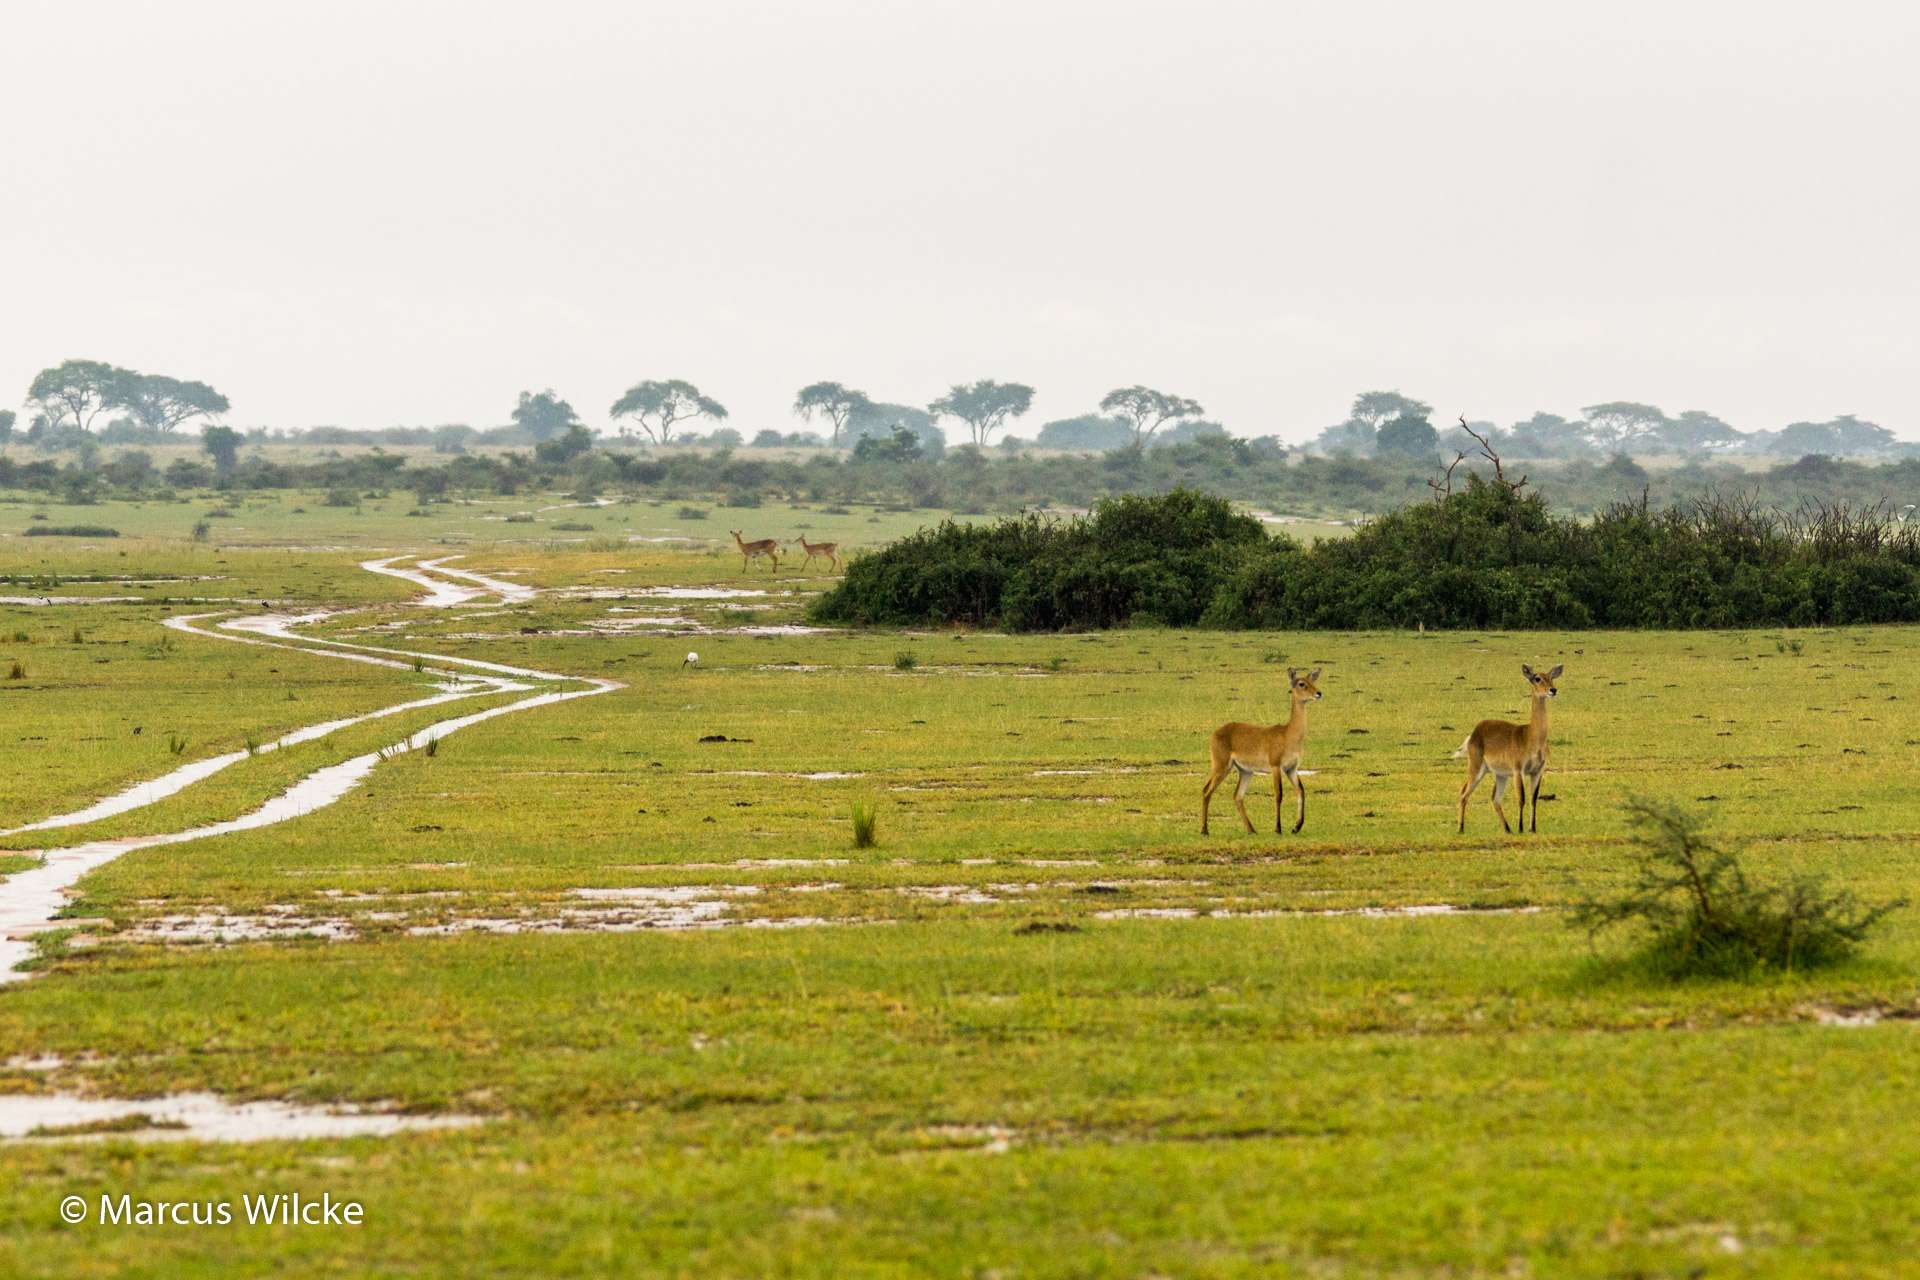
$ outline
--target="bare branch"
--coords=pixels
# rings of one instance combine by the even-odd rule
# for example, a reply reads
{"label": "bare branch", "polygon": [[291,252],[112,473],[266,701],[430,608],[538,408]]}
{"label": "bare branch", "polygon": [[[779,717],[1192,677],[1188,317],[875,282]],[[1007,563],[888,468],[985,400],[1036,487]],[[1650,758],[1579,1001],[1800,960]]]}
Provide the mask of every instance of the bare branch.
{"label": "bare branch", "polygon": [[1462,429],[1480,444],[1482,455],[1494,466],[1496,482],[1504,486],[1511,492],[1517,492],[1529,482],[1524,474],[1518,481],[1510,481],[1505,477],[1502,461],[1488,439],[1472,429],[1462,414],[1459,420]]}

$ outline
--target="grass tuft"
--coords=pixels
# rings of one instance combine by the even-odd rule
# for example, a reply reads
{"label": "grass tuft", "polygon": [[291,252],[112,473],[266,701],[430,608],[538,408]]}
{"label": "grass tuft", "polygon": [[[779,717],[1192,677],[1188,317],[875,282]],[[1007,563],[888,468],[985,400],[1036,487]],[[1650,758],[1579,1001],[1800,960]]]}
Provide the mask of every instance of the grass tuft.
{"label": "grass tuft", "polygon": [[892,664],[895,669],[901,671],[912,671],[917,665],[917,656],[912,650],[901,650],[896,652],[892,660]]}
{"label": "grass tuft", "polygon": [[23,680],[26,676],[26,670],[22,662],[15,660],[11,665],[8,677],[11,680]]}
{"label": "grass tuft", "polygon": [[877,843],[878,803],[870,800],[854,800],[851,804],[851,817],[855,847],[861,849],[874,848]]}

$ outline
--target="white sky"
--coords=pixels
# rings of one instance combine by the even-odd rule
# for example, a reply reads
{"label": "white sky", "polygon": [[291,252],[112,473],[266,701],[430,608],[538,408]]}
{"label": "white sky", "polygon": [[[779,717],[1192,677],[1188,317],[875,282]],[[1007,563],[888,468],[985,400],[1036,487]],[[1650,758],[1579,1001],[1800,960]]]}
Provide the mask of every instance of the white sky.
{"label": "white sky", "polygon": [[1618,398],[1713,411],[1746,430],[1850,411],[1920,437],[1920,78],[1912,70],[1920,8],[1910,3],[1051,3],[749,3],[18,3],[0,10],[0,404],[14,404],[38,368],[76,356],[209,381],[232,397],[236,425],[502,423],[521,389],[557,388],[597,428],[620,391],[640,378],[688,378],[730,407],[734,427],[795,429],[787,410],[799,385],[826,377],[912,404],[979,377],[1027,381],[1040,392],[1023,434],[1137,381],[1196,398],[1237,433],[1303,437],[1340,418],[1356,391],[1395,387],[1453,415],[1502,421]]}

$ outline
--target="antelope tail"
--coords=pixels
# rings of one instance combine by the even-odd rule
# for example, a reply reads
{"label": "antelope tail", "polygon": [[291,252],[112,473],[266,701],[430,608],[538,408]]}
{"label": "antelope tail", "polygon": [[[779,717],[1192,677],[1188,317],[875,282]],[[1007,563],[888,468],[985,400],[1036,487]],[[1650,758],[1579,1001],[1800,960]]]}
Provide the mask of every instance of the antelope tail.
{"label": "antelope tail", "polygon": [[1451,758],[1457,759],[1465,756],[1472,739],[1471,733],[1462,743],[1460,747],[1453,753]]}

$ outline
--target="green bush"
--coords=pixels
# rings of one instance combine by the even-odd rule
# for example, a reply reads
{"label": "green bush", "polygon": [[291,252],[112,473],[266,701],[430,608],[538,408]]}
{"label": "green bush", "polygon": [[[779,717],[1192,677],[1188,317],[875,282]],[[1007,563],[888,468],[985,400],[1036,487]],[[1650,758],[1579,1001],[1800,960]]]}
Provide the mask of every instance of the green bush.
{"label": "green bush", "polygon": [[119,531],[109,527],[89,525],[49,526],[31,526],[25,532],[26,537],[51,536],[86,538],[114,538],[120,536]]}
{"label": "green bush", "polygon": [[944,522],[851,563],[841,583],[809,606],[815,621],[889,625],[964,624],[1004,627],[1011,630],[1052,630],[1070,626],[1123,627],[1138,614],[1150,614],[1166,626],[1197,623],[1233,564],[1268,540],[1258,521],[1235,513],[1228,501],[1187,490],[1155,496],[1127,495],[1101,501],[1091,517],[1061,521],[1030,514],[983,526]]}
{"label": "green bush", "polygon": [[1758,882],[1746,874],[1736,854],[1709,843],[1698,819],[1673,805],[1635,799],[1628,804],[1629,819],[1636,829],[1632,847],[1633,875],[1630,887],[1612,898],[1589,897],[1572,912],[1571,923],[1592,933],[1620,924],[1639,925],[1646,937],[1637,959],[1664,977],[1743,976],[1766,970],[1807,969],[1846,959],[1882,917],[1905,904],[1903,900],[1863,908],[1847,890],[1828,895],[1819,877],[1799,874],[1781,883]]}

